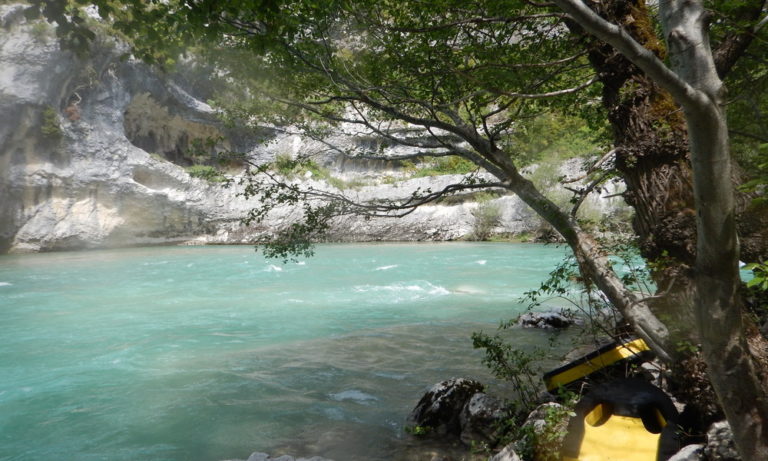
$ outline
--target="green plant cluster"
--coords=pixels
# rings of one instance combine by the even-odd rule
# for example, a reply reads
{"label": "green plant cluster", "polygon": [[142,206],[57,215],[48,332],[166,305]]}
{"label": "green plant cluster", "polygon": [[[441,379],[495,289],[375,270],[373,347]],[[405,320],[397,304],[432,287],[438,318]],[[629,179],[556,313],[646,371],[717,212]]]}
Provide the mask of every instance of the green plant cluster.
{"label": "green plant cluster", "polygon": [[525,460],[548,461],[561,461],[560,453],[563,440],[567,434],[568,423],[571,417],[575,416],[574,408],[580,396],[575,393],[562,390],[558,394],[558,404],[554,404],[543,407],[543,425],[538,427],[528,424],[514,428],[509,437],[516,441],[517,453]]}
{"label": "green plant cluster", "polygon": [[477,170],[479,168],[472,162],[459,156],[451,155],[453,156],[439,157],[432,160],[419,162],[407,161],[402,162],[403,167],[413,178],[457,174],[467,174]]}
{"label": "green plant cluster", "polygon": [[429,435],[433,429],[428,426],[424,426],[417,425],[413,426],[406,426],[405,431],[410,434],[419,437],[423,437]]}
{"label": "green plant cluster", "polygon": [[743,269],[753,271],[753,278],[746,283],[747,287],[751,288],[754,287],[763,291],[768,291],[768,260],[761,263],[752,263],[745,265]]}
{"label": "green plant cluster", "polygon": [[223,176],[215,167],[208,165],[193,165],[186,168],[187,173],[192,177],[202,179],[211,182],[223,182],[226,180]]}
{"label": "green plant cluster", "polygon": [[753,194],[752,206],[763,206],[768,205],[768,143],[760,143],[753,150],[746,163],[751,163],[751,179],[740,186],[740,190],[747,193]]}
{"label": "green plant cluster", "polygon": [[311,177],[316,180],[323,181],[335,188],[340,190],[353,189],[365,186],[367,182],[360,180],[347,181],[333,175],[330,170],[317,164],[316,162],[310,159],[295,159],[287,154],[278,154],[272,164],[273,170],[288,179],[293,179],[297,177],[304,176],[307,172],[311,173]]}
{"label": "green plant cluster", "polygon": [[479,200],[478,207],[471,211],[474,220],[472,233],[469,240],[482,241],[486,241],[490,239],[493,229],[501,223],[501,208],[499,204],[488,200]]}
{"label": "green plant cluster", "polygon": [[595,155],[602,150],[602,146],[607,144],[608,134],[605,128],[596,130],[583,117],[548,110],[531,119],[523,119],[505,141],[513,151],[518,154],[521,166],[546,162],[559,164],[568,159],[577,158],[587,158]]}
{"label": "green plant cluster", "polygon": [[45,136],[53,138],[62,136],[62,132],[57,111],[51,105],[44,107],[42,114],[42,122],[40,127],[41,133]]}

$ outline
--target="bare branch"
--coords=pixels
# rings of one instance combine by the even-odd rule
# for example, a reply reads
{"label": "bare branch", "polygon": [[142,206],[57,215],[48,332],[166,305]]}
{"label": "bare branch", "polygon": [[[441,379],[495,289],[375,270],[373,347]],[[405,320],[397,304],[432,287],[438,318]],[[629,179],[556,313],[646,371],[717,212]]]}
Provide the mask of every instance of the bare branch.
{"label": "bare branch", "polygon": [[[729,33],[713,53],[718,75],[722,78],[727,74],[754,40],[757,33],[768,21],[768,16],[767,16],[753,26],[736,32]],[[736,18],[732,18],[737,23],[744,23],[757,21],[766,5],[766,0],[753,0],[750,2],[745,2],[745,6],[737,10]]]}
{"label": "bare branch", "polygon": [[759,141],[764,142],[768,142],[768,136],[751,133],[735,129],[729,129],[729,133],[753,139]]}
{"label": "bare branch", "polygon": [[582,175],[578,177],[570,179],[564,179],[562,182],[566,184],[576,182],[584,179],[599,168],[601,165],[615,155],[621,148],[614,148],[608,152],[596,162]]}
{"label": "bare branch", "polygon": [[584,51],[579,53],[562,59],[544,62],[528,63],[485,63],[481,65],[473,66],[467,68],[464,70],[470,72],[478,70],[491,69],[495,68],[508,69],[545,68],[558,66],[570,63],[586,55],[588,51]]}
{"label": "bare branch", "polygon": [[610,176],[611,172],[605,172],[597,178],[584,188],[579,190],[575,191],[578,197],[576,202],[572,208],[571,213],[571,217],[576,217],[578,211],[580,207],[586,199],[588,195],[592,192],[602,183]]}
{"label": "bare branch", "polygon": [[492,89],[490,90],[505,96],[523,99],[540,99],[551,98],[565,95],[575,93],[584,89],[599,81],[599,75],[596,75],[589,80],[575,87],[544,93],[520,93],[501,91],[503,90]]}

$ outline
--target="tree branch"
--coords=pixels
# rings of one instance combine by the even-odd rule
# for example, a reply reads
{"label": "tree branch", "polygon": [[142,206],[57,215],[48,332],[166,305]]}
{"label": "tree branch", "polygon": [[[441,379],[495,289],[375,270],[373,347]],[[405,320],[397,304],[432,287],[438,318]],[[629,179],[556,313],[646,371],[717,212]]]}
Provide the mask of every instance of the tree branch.
{"label": "tree branch", "polygon": [[674,98],[683,105],[694,106],[701,104],[703,96],[670,69],[650,50],[644,47],[635,40],[621,27],[607,21],[601,17],[580,0],[553,0],[558,6],[587,31],[601,40],[611,45],[642,70],[659,85],[671,93]]}
{"label": "tree branch", "polygon": [[[718,47],[713,52],[714,59],[718,74],[720,78],[724,78],[754,40],[756,34],[768,21],[768,15],[760,21],[756,22],[754,26],[744,28],[740,31],[728,34]],[[745,5],[739,9],[735,18],[733,18],[735,22],[739,22],[752,23],[758,20],[768,2],[765,0],[754,0],[750,2],[745,1]]]}

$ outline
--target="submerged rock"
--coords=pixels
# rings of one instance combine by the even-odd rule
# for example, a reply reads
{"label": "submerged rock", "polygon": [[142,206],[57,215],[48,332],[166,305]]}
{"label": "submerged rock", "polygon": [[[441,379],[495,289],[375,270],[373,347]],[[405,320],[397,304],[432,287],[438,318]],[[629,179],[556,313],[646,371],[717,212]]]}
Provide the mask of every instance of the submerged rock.
{"label": "submerged rock", "polygon": [[460,436],[462,431],[461,422],[461,415],[465,406],[473,396],[483,390],[483,386],[479,381],[463,378],[453,378],[434,385],[420,400],[408,418],[408,423],[414,433],[426,432],[440,436],[451,435]]}
{"label": "submerged rock", "polygon": [[[318,456],[314,456],[310,458],[301,457],[297,458],[289,455],[284,455],[277,457],[272,457],[268,454],[263,452],[255,452],[250,455],[246,461],[334,461],[329,459]],[[242,460],[230,460],[233,461],[244,461]]]}

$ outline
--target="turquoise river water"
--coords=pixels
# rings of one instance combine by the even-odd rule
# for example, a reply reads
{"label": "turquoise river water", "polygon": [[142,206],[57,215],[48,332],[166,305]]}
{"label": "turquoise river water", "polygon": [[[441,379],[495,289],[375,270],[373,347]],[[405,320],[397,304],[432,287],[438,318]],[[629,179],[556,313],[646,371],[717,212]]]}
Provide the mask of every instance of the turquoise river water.
{"label": "turquoise river water", "polygon": [[[45,254],[0,256],[0,460],[200,460],[245,459],[253,451],[300,456],[321,455],[338,461],[407,459],[415,443],[403,430],[407,415],[429,385],[453,376],[476,376],[502,394],[509,391],[489,377],[470,341],[472,330],[494,331],[499,322],[521,311],[518,301],[523,292],[536,287],[564,254],[565,250],[537,244],[438,244],[320,245],[314,257],[294,264],[268,261],[250,247],[169,247]],[[521,347],[550,344],[548,332],[515,329],[507,333]]]}

